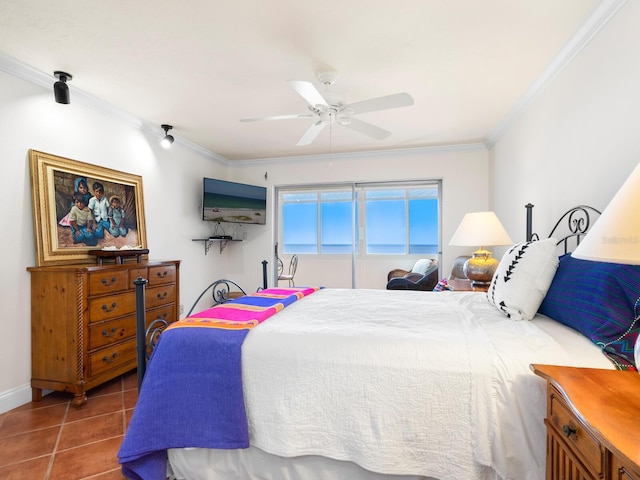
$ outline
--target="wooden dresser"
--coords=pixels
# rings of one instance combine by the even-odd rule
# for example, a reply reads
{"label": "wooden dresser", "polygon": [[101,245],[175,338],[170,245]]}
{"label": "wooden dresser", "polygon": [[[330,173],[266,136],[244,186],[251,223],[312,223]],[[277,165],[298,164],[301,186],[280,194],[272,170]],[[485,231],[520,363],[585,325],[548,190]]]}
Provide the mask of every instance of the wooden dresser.
{"label": "wooden dresser", "polygon": [[147,325],[157,318],[162,318],[169,322],[177,321],[179,313],[179,261],[150,261],[117,265],[85,265],[34,267],[27,269],[31,274],[32,393],[34,402],[42,399],[42,389],[72,392],[74,406],[79,407],[86,402],[86,391],[126,372],[136,368],[136,308],[134,280],[139,277],[146,278],[148,282],[145,292]]}
{"label": "wooden dresser", "polygon": [[640,480],[640,376],[637,372],[544,365],[532,365],[533,372],[548,381],[547,394],[547,461],[546,480]]}

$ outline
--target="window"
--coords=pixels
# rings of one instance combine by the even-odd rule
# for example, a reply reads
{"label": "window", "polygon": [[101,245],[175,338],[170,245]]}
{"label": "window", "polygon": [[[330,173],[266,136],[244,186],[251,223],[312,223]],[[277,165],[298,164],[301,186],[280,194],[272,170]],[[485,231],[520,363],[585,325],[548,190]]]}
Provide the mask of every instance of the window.
{"label": "window", "polygon": [[438,207],[438,187],[423,187],[395,189],[366,189],[364,193],[366,209],[367,254],[437,254],[439,250]]}
{"label": "window", "polygon": [[360,240],[364,241],[363,247],[365,254],[438,254],[439,248],[440,181],[431,182],[358,184],[301,188],[278,188],[278,199],[280,234],[283,254],[346,254],[359,253]]}

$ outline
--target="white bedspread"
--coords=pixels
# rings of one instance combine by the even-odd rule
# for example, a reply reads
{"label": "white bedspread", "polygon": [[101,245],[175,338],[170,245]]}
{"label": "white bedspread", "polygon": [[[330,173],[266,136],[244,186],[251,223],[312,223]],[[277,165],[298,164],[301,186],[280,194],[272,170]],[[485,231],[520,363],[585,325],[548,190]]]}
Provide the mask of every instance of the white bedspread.
{"label": "white bedspread", "polygon": [[[407,291],[324,289],[290,306],[249,334],[243,346],[243,378],[252,446],[282,457],[314,455],[350,461],[374,472],[434,477],[443,480],[486,480],[492,470],[505,479],[540,480],[544,477],[545,443],[545,384],[529,370],[530,363],[548,363],[612,368],[607,359],[583,337],[544,318],[528,322],[511,321],[488,303],[484,294],[459,292],[428,293]],[[552,337],[575,336],[565,345]]]}

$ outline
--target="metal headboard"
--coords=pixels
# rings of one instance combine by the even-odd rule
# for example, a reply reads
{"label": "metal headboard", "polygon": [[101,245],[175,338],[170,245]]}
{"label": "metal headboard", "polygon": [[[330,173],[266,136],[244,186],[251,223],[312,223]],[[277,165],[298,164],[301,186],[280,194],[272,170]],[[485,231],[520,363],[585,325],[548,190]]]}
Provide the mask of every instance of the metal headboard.
{"label": "metal headboard", "polygon": [[[571,251],[580,244],[581,239],[585,236],[601,212],[595,208],[585,205],[578,205],[568,210],[562,215],[546,238],[558,238],[557,245],[562,247],[565,254]],[[526,229],[527,241],[535,240],[539,240],[540,236],[532,231],[532,210],[534,205],[530,203],[524,206],[527,210],[527,224]]]}

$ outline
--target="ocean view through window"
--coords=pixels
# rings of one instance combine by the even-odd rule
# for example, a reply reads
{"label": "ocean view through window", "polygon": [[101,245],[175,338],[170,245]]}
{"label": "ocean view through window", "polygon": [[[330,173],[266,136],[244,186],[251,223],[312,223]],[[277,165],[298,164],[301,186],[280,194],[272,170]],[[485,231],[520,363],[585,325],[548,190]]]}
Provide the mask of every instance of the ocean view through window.
{"label": "ocean view through window", "polygon": [[330,186],[325,185],[300,188],[281,188],[278,193],[278,218],[281,252],[285,254],[337,255],[410,255],[414,254],[437,255],[440,250],[440,181],[423,181],[419,182],[362,183]]}

